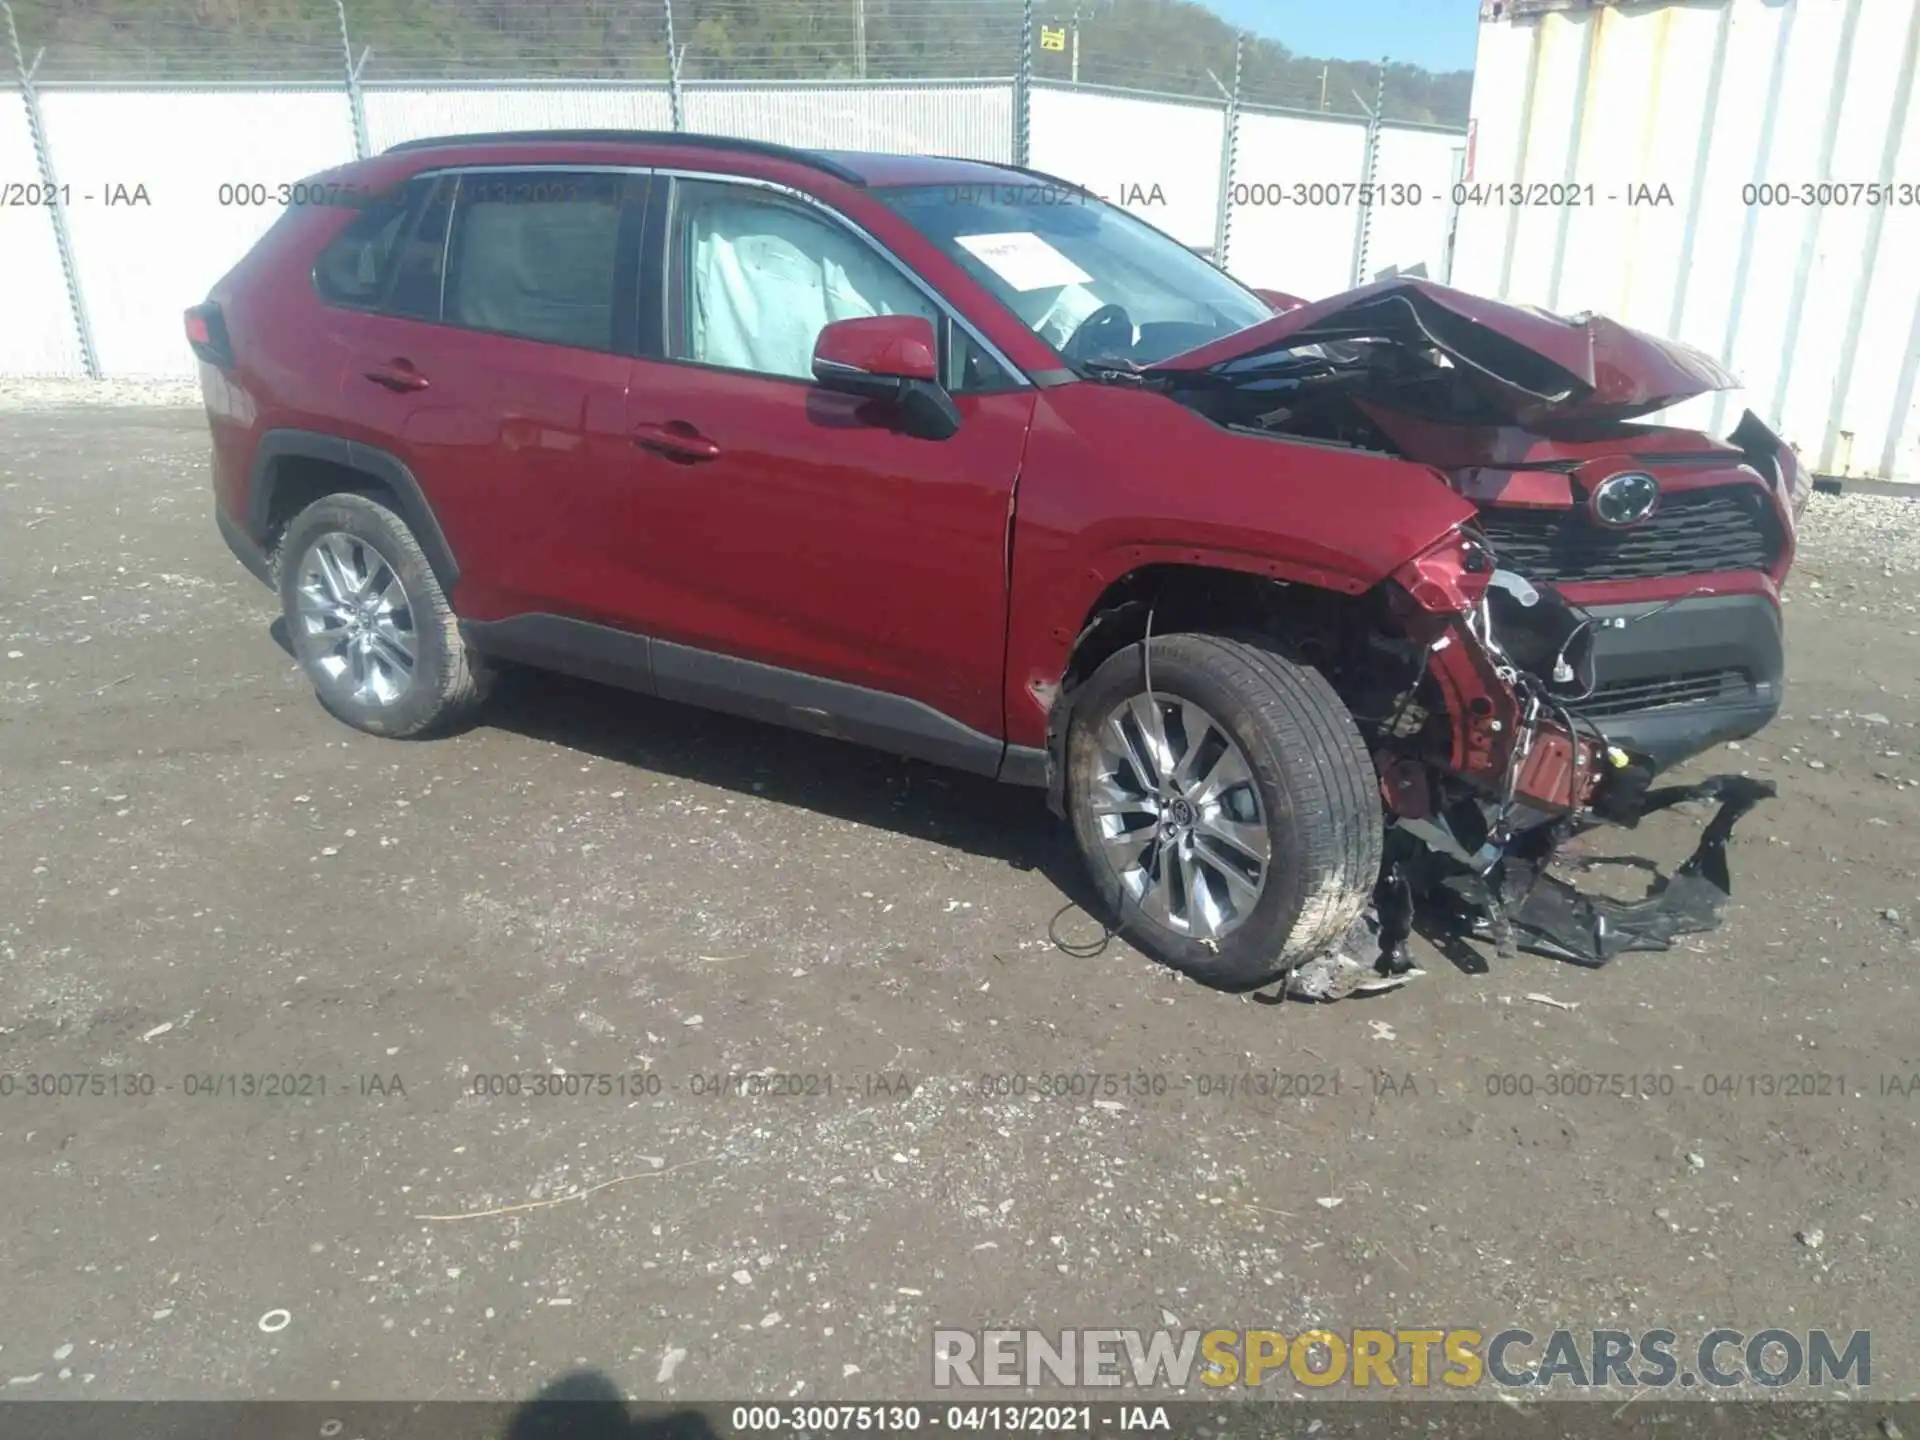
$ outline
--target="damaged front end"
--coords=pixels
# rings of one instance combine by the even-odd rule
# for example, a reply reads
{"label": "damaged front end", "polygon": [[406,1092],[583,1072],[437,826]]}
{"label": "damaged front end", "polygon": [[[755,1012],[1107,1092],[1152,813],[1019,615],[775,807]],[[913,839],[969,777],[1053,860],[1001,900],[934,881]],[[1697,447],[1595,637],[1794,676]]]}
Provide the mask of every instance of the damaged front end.
{"label": "damaged front end", "polygon": [[[1677,937],[1718,928],[1731,892],[1725,849],[1737,820],[1776,790],[1772,783],[1729,773],[1687,785],[1653,787],[1655,760],[1617,745],[1577,706],[1595,687],[1592,617],[1553,590],[1498,567],[1478,541],[1464,534],[1405,567],[1392,602],[1419,655],[1412,680],[1392,702],[1385,723],[1367,723],[1389,825],[1386,863],[1376,900],[1381,970],[1397,974],[1410,967],[1405,944],[1421,915],[1446,934],[1485,937],[1505,956],[1520,948],[1593,968],[1628,950],[1666,950]],[[1552,870],[1594,864],[1566,853],[1580,835],[1606,825],[1634,828],[1648,814],[1697,800],[1720,802],[1692,854],[1670,877],[1657,872],[1645,898],[1629,901],[1584,893]]]}
{"label": "damaged front end", "polygon": [[[1387,859],[1375,905],[1382,972],[1405,973],[1409,933],[1422,915],[1443,930],[1592,967],[1718,926],[1731,891],[1725,849],[1734,824],[1775,787],[1736,774],[1656,788],[1652,781],[1669,766],[1763,727],[1781,698],[1778,589],[1792,561],[1794,526],[1812,488],[1795,455],[1750,412],[1727,440],[1629,420],[1738,383],[1705,354],[1596,317],[1562,318],[1414,280],[1392,280],[1298,308],[1153,368],[1156,387],[1221,425],[1248,434],[1385,453],[1407,460],[1411,484],[1445,483],[1480,508],[1480,518],[1404,565],[1381,590],[1364,638],[1332,647],[1317,660],[1344,695],[1374,755],[1389,827]],[[1571,853],[1584,833],[1693,801],[1719,803],[1690,858],[1634,901],[1585,893],[1553,871],[1591,865]]]}

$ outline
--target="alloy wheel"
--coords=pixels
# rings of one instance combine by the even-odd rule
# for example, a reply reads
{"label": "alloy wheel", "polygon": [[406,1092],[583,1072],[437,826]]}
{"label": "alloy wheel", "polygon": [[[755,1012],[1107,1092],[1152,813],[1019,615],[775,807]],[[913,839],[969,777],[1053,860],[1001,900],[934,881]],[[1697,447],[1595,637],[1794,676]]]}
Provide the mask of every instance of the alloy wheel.
{"label": "alloy wheel", "polygon": [[1195,702],[1174,696],[1141,693],[1117,705],[1096,732],[1097,765],[1088,796],[1105,863],[1148,918],[1175,933],[1197,939],[1219,939],[1235,931],[1255,909],[1265,885],[1273,850],[1258,790],[1246,754],[1215,718]]}
{"label": "alloy wheel", "polygon": [[315,679],[340,698],[362,706],[381,709],[397,704],[412,686],[418,652],[416,630],[410,600],[394,566],[366,540],[341,530],[320,535],[301,556],[296,574],[297,619],[296,640],[303,662]]}

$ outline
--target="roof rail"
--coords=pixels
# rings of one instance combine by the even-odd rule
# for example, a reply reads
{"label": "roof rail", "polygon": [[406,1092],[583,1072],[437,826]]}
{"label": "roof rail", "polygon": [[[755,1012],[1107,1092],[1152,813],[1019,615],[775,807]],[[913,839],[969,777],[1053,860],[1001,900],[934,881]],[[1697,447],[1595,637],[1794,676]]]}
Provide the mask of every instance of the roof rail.
{"label": "roof rail", "polygon": [[383,153],[392,154],[441,147],[520,143],[571,143],[582,142],[677,145],[726,150],[783,160],[809,167],[852,185],[865,186],[865,179],[854,170],[817,153],[773,143],[737,137],[678,132],[611,129],[570,129],[487,132],[416,138],[392,145]]}

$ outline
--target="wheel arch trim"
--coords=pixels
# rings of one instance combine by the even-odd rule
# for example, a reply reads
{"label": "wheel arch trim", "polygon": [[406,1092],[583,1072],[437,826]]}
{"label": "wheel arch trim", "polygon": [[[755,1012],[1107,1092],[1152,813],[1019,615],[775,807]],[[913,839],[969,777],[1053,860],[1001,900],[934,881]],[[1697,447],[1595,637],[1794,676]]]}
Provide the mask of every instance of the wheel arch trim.
{"label": "wheel arch trim", "polygon": [[384,486],[393,494],[400,514],[414,534],[443,592],[451,596],[459,578],[459,565],[421,485],[407,465],[389,451],[338,436],[291,428],[276,428],[265,433],[258,446],[251,471],[246,530],[261,546],[269,545],[268,523],[284,460],[299,458],[318,460],[362,473]]}

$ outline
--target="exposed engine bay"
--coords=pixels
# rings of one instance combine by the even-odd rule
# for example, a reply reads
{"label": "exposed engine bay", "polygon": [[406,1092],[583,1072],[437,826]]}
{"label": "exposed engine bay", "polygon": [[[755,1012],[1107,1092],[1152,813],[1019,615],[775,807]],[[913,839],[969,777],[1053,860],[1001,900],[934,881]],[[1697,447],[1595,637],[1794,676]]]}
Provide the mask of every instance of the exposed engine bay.
{"label": "exposed engine bay", "polygon": [[[1537,572],[1539,546],[1509,565],[1486,524],[1470,524],[1404,566],[1362,611],[1332,603],[1315,623],[1285,627],[1347,703],[1375,760],[1388,827],[1385,864],[1368,924],[1382,975],[1411,969],[1405,942],[1419,919],[1452,937],[1470,936],[1596,968],[1628,950],[1668,950],[1677,937],[1718,927],[1731,892],[1725,848],[1736,821],[1775,791],[1772,783],[1726,774],[1689,785],[1653,786],[1664,760],[1616,737],[1632,728],[1588,710],[1607,678],[1595,642],[1718,589],[1711,578],[1651,607],[1582,605]],[[1786,536],[1812,487],[1791,451],[1749,412],[1728,441],[1626,421],[1736,381],[1702,354],[1590,316],[1571,320],[1478,300],[1425,282],[1394,281],[1306,307],[1254,328],[1265,334],[1212,346],[1147,371],[1147,382],[1225,428],[1366,450],[1416,462],[1471,499],[1490,474],[1549,496],[1531,514],[1557,517],[1584,503],[1593,525],[1612,526],[1616,517],[1593,509],[1597,489],[1621,500],[1621,535],[1661,503],[1662,483],[1635,453],[1687,447],[1659,461],[1718,468],[1724,492],[1779,508]],[[1635,901],[1587,895],[1552,870],[1581,866],[1567,851],[1581,834],[1690,802],[1718,802],[1692,855]],[[1676,590],[1690,570],[1719,563],[1681,547],[1671,573],[1651,576]],[[1791,558],[1790,539],[1771,578],[1777,584]]]}
{"label": "exposed engine bay", "polygon": [[1246,367],[1245,374],[1211,374],[1180,395],[1191,407],[1225,427],[1327,442],[1390,454],[1402,453],[1376,418],[1379,406],[1388,405],[1399,414],[1451,424],[1498,425],[1503,419],[1486,405],[1461,371],[1436,352],[1424,357],[1391,340],[1311,345]]}

